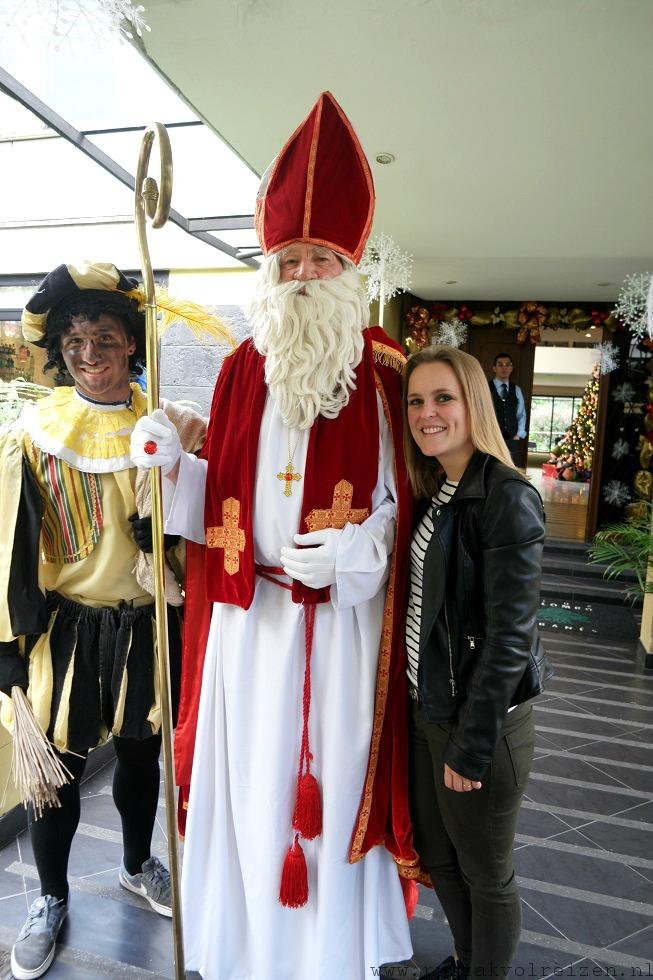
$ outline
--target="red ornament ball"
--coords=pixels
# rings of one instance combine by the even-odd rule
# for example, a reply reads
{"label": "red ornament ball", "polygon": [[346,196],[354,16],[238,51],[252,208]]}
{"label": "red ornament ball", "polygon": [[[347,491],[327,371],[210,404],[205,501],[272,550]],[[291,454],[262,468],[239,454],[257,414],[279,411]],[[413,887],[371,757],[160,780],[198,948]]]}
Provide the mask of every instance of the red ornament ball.
{"label": "red ornament ball", "polygon": [[148,440],[144,445],[144,452],[149,455],[153,455],[156,454],[158,447],[156,441]]}

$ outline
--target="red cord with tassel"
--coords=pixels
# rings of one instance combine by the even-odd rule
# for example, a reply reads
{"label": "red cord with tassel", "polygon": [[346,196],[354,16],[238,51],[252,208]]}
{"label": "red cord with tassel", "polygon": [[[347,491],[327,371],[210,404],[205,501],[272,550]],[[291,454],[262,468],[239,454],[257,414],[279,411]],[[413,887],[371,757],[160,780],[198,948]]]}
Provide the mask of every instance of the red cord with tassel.
{"label": "red cord with tassel", "polygon": [[310,771],[312,756],[310,751],[308,726],[311,698],[311,660],[315,613],[315,605],[305,605],[305,668],[303,698],[303,725],[295,804],[292,826],[305,840],[311,840],[320,835],[322,830],[322,804],[319,784]]}
{"label": "red cord with tassel", "polygon": [[413,917],[419,896],[417,884],[413,879],[408,879],[400,875],[400,879],[407,917],[410,922]]}
{"label": "red cord with tassel", "polygon": [[305,604],[305,666],[303,700],[303,728],[292,827],[296,832],[294,840],[286,855],[283,865],[279,899],[282,905],[294,908],[302,907],[308,899],[308,878],[305,858],[299,842],[299,835],[311,841],[322,833],[322,806],[320,788],[316,779],[310,771],[311,757],[308,728],[311,697],[311,660],[315,614],[315,604]]}
{"label": "red cord with tassel", "polygon": [[308,897],[308,875],[305,857],[299,841],[299,835],[295,834],[294,840],[287,853],[283,865],[279,898],[281,904],[290,908],[299,908],[306,904]]}

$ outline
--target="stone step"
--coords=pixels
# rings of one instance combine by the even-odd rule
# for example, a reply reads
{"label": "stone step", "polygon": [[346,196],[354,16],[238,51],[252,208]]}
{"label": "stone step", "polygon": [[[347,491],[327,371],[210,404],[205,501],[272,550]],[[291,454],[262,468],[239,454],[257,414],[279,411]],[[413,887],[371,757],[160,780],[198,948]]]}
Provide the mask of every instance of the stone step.
{"label": "stone step", "polygon": [[[542,577],[541,592],[542,597],[549,598],[563,598],[570,601],[578,601],[595,602],[619,605],[629,604],[629,600],[624,597],[625,591],[624,584],[602,579],[583,579],[579,577],[565,577],[544,572]],[[636,601],[635,606],[641,605],[641,598]]]}
{"label": "stone step", "polygon": [[[548,574],[590,580],[603,579],[608,566],[600,563],[590,563],[579,558],[555,554],[549,554],[545,551],[543,558],[543,570]],[[632,571],[624,571],[613,583],[620,582],[631,583],[636,581],[636,574]]]}
{"label": "stone step", "polygon": [[545,553],[563,553],[571,555],[586,555],[589,545],[587,542],[564,539],[551,538],[547,537],[544,543],[544,549]]}

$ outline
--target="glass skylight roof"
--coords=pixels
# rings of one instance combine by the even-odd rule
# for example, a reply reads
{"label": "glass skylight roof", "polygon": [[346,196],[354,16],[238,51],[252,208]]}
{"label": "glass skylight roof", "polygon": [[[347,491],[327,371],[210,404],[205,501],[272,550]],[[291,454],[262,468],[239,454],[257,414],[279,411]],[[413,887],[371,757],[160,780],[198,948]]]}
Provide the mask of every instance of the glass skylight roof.
{"label": "glass skylight roof", "polygon": [[[173,207],[187,219],[252,214],[259,179],[231,148],[203,123],[134,48],[115,39],[99,49],[96,40],[27,51],[8,30],[0,38],[0,62],[1,68],[129,173],[134,175],[144,126],[155,120],[171,125],[169,131],[173,154]],[[0,92],[0,166],[5,192],[0,199],[0,275],[46,269],[67,259],[72,248],[75,255],[107,257],[107,246],[112,249],[110,260],[128,267],[134,265],[133,191],[10,96]],[[168,268],[242,268],[237,260],[176,228],[157,234]],[[254,231],[216,231],[211,234],[234,247],[256,247]],[[152,149],[150,172],[158,177],[157,148]],[[28,241],[33,244],[34,266],[30,263]]]}

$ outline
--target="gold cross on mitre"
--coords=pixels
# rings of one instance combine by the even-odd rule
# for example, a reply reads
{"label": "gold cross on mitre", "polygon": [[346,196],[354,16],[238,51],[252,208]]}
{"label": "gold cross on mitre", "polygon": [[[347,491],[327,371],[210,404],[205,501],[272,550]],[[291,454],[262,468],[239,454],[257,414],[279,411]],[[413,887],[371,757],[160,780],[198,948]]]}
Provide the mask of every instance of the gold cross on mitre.
{"label": "gold cross on mitre", "polygon": [[284,472],[280,472],[276,475],[278,480],[285,481],[286,485],[283,492],[286,497],[292,496],[292,482],[301,480],[302,477],[300,473],[295,471],[291,462],[289,462]]}
{"label": "gold cross on mitre", "polygon": [[235,575],[239,570],[239,553],[245,551],[246,539],[245,531],[239,527],[240,509],[240,502],[231,496],[222,502],[222,514],[223,526],[217,527],[210,527],[206,529],[206,545],[210,548],[224,548],[224,568],[228,575]]}
{"label": "gold cross on mitre", "polygon": [[367,508],[352,509],[351,504],[353,497],[353,485],[345,480],[341,480],[335,485],[331,509],[313,510],[304,518],[309,531],[320,530],[327,528],[335,528],[340,529],[344,527],[346,523],[358,524],[363,522],[370,515]]}

